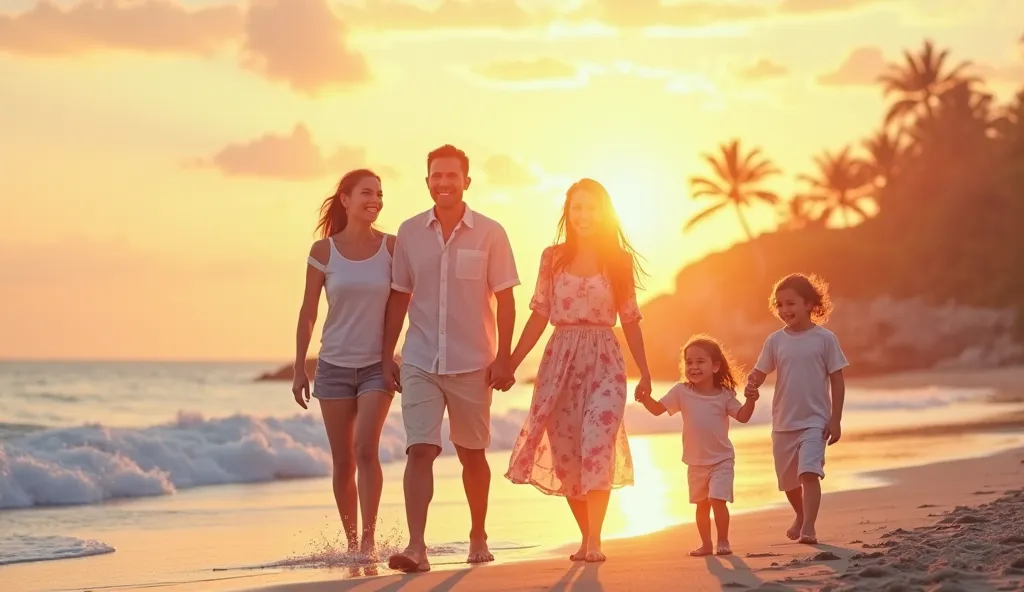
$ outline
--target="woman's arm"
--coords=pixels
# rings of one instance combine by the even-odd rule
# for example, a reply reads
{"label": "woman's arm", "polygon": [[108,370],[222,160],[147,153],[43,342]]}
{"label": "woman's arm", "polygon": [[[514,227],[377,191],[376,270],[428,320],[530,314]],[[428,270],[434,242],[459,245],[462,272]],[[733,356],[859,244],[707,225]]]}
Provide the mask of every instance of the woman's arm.
{"label": "woman's arm", "polygon": [[548,316],[534,311],[528,319],[526,323],[510,359],[513,374],[536,345],[546,329],[548,322]]}
{"label": "woman's arm", "polygon": [[300,370],[305,374],[305,362],[318,314],[319,302],[325,279],[324,271],[329,258],[329,246],[326,240],[319,240],[311,248],[306,271],[304,292],[299,314],[296,333],[296,346],[294,368],[296,376]]}

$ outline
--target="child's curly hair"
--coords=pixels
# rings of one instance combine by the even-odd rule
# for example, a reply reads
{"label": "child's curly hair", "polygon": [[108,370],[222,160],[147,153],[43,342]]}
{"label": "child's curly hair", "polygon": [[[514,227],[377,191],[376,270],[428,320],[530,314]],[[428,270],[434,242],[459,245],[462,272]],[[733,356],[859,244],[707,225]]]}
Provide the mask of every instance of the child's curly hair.
{"label": "child's curly hair", "polygon": [[774,315],[778,316],[777,306],[778,294],[781,290],[791,290],[795,292],[803,299],[812,305],[811,320],[819,325],[827,322],[833,309],[833,305],[829,293],[829,284],[822,278],[814,274],[803,274],[797,273],[788,275],[776,283],[769,299],[769,308]]}
{"label": "child's curly hair", "polygon": [[716,387],[728,389],[735,391],[739,383],[738,376],[743,373],[732,357],[724,348],[718,340],[708,334],[699,334],[691,337],[681,351],[680,370],[685,378],[685,362],[686,352],[692,347],[698,347],[706,352],[714,363],[719,364],[719,370],[714,373],[714,383]]}

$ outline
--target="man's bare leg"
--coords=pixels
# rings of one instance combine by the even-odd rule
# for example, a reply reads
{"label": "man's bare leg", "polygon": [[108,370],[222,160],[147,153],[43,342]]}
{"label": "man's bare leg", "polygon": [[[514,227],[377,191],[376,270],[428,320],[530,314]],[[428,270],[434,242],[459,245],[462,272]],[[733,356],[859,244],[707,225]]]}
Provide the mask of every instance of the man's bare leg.
{"label": "man's bare leg", "polygon": [[389,561],[389,567],[406,572],[425,571],[429,570],[429,562],[426,554],[425,531],[428,510],[433,494],[434,484],[432,467],[434,460],[441,450],[433,444],[412,444],[407,453],[408,457],[404,477],[404,487],[407,522],[410,535],[409,544],[403,552],[392,556]]}
{"label": "man's bare leg", "polygon": [[458,456],[463,467],[462,478],[471,516],[470,545],[467,562],[472,564],[489,562],[495,560],[487,545],[487,535],[485,526],[488,504],[491,473],[486,457],[486,449],[468,449],[455,445]]}

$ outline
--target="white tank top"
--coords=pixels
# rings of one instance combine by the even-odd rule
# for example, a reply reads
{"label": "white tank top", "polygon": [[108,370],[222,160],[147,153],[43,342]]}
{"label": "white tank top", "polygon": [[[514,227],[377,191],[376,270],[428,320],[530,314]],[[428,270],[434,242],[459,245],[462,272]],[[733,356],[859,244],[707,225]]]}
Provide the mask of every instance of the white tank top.
{"label": "white tank top", "polygon": [[381,361],[381,356],[385,310],[391,287],[392,258],[387,248],[387,239],[385,235],[378,251],[368,259],[357,261],[346,259],[336,248],[333,238],[329,239],[330,249],[328,264],[324,266],[310,256],[309,263],[324,272],[328,311],[323,328],[319,358],[330,364],[348,368],[361,368]]}

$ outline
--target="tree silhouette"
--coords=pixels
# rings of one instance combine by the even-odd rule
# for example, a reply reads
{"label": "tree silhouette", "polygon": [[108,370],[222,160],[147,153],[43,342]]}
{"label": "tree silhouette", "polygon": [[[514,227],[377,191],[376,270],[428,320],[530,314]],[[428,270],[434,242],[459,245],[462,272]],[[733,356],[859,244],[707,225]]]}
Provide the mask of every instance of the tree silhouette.
{"label": "tree silhouette", "polygon": [[964,71],[973,64],[969,61],[963,61],[951,69],[946,68],[949,50],[937,52],[931,40],[925,40],[922,49],[916,55],[908,50],[903,51],[904,65],[891,64],[887,72],[879,77],[885,97],[894,94],[898,95],[896,102],[891,105],[885,117],[886,127],[896,122],[901,122],[916,115],[931,118],[934,113],[935,104],[944,92],[960,83],[970,84],[978,81],[978,78],[964,75]]}
{"label": "tree silhouette", "polygon": [[869,170],[864,163],[851,155],[851,147],[846,146],[835,155],[826,150],[821,156],[815,157],[815,163],[818,169],[815,176],[800,174],[797,179],[809,185],[809,192],[798,196],[807,202],[818,206],[820,210],[820,218],[827,222],[836,211],[841,215],[845,226],[850,227],[850,212],[856,213],[863,220],[869,216],[859,204],[873,189],[870,180]]}
{"label": "tree silhouette", "polygon": [[742,209],[758,201],[773,205],[777,204],[779,200],[777,194],[763,187],[763,181],[782,172],[769,159],[764,156],[759,148],[753,148],[744,155],[737,138],[730,142],[719,146],[719,155],[703,153],[702,158],[708,163],[715,173],[715,179],[699,176],[691,177],[692,197],[696,199],[706,197],[715,198],[717,202],[696,215],[685,224],[684,231],[689,230],[720,210],[732,206],[735,210],[748,240],[753,238],[752,234]]}

